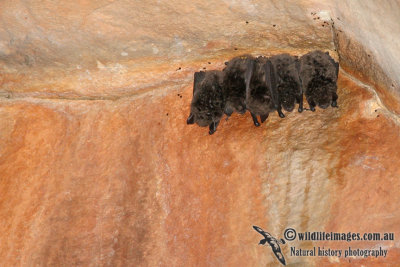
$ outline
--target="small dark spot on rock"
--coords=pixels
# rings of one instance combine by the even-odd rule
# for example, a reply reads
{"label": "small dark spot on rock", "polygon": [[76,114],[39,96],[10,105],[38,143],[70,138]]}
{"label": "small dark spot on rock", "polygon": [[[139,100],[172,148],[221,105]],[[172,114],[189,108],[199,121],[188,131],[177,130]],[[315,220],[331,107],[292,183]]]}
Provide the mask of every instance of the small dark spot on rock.
{"label": "small dark spot on rock", "polygon": [[182,98],[182,95],[180,95],[180,98]]}
{"label": "small dark spot on rock", "polygon": [[211,62],[208,62],[208,64],[211,64]]}
{"label": "small dark spot on rock", "polygon": [[273,24],[273,27],[276,27],[276,24]]}
{"label": "small dark spot on rock", "polygon": [[341,18],[337,17],[338,20],[341,20],[339,19]]}
{"label": "small dark spot on rock", "polygon": [[377,109],[375,109],[375,112],[377,112]]}
{"label": "small dark spot on rock", "polygon": [[206,68],[207,67],[203,67],[204,71]]}
{"label": "small dark spot on rock", "polygon": [[313,18],[313,20],[316,20],[316,18]]}
{"label": "small dark spot on rock", "polygon": [[380,115],[377,115],[378,118]]}
{"label": "small dark spot on rock", "polygon": [[370,57],[369,53],[368,56],[369,57]]}
{"label": "small dark spot on rock", "polygon": [[234,48],[234,50],[237,50],[237,48]]}
{"label": "small dark spot on rock", "polygon": [[228,65],[228,62],[223,63],[226,65]]}
{"label": "small dark spot on rock", "polygon": [[181,70],[181,68],[180,66],[177,70],[177,71],[180,70]]}
{"label": "small dark spot on rock", "polygon": [[320,19],[320,17],[317,17],[317,19]]}
{"label": "small dark spot on rock", "polygon": [[323,23],[322,27],[326,26],[324,25]]}
{"label": "small dark spot on rock", "polygon": [[167,116],[170,114],[166,113],[166,117]]}
{"label": "small dark spot on rock", "polygon": [[394,87],[394,84],[391,84],[392,87]]}
{"label": "small dark spot on rock", "polygon": [[247,24],[250,22],[246,21],[246,25]]}

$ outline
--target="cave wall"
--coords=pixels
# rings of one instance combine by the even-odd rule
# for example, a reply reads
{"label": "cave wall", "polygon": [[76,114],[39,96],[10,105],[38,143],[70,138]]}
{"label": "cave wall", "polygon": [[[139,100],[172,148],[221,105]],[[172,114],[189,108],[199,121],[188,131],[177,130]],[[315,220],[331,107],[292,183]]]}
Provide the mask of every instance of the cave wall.
{"label": "cave wall", "polygon": [[[400,214],[397,209],[400,203],[399,134],[399,53],[396,49],[399,40],[398,3],[394,1],[383,3],[368,1],[304,1],[290,1],[163,1],[1,1],[0,6],[0,242],[0,256],[5,266],[128,266],[276,266],[277,262],[270,248],[257,245],[261,237],[251,226],[258,225],[279,239],[288,227],[301,231],[354,232],[394,232],[399,237]],[[255,128],[249,115],[235,115],[222,123],[212,137],[205,128],[186,125],[192,91],[193,72],[203,69],[222,69],[226,60],[240,54],[269,55],[285,52],[300,56],[313,48],[328,51],[341,63],[338,86],[339,108],[287,114],[283,120],[274,113],[260,128]],[[394,241],[312,242],[293,241],[281,246],[288,265],[299,266],[361,265],[368,266],[395,265],[400,259],[399,240]],[[388,249],[387,258],[296,257],[289,254],[292,246],[304,249],[321,246],[333,248]]]}
{"label": "cave wall", "polygon": [[398,22],[396,11],[400,10],[400,3],[397,1],[388,1],[377,4],[373,1],[360,1],[338,1],[333,4],[331,8],[332,12],[336,17],[335,38],[341,61],[341,66],[356,77],[374,86],[375,89],[387,108],[398,115],[400,114],[400,75],[400,65],[399,61],[400,55],[400,51],[398,48],[398,38],[400,31],[400,22]]}

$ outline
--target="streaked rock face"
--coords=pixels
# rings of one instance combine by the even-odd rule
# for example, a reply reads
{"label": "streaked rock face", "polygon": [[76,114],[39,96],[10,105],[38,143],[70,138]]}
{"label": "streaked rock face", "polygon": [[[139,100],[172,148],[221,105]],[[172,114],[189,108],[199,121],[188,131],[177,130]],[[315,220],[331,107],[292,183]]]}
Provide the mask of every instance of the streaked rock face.
{"label": "streaked rock face", "polygon": [[[4,1],[0,5],[0,200],[0,262],[6,266],[273,266],[279,264],[269,247],[257,245],[262,236],[251,228],[256,224],[277,238],[283,238],[284,229],[291,227],[298,231],[355,232],[395,232],[395,241],[311,242],[293,241],[281,246],[288,265],[299,266],[361,265],[370,266],[395,265],[399,262],[400,188],[400,140],[397,55],[393,55],[388,65],[382,64],[386,49],[393,50],[396,42],[380,44],[375,52],[367,39],[380,40],[366,19],[379,15],[372,12],[377,2],[353,1],[351,7],[360,10],[354,18],[348,10],[350,4],[332,1],[264,2],[219,1],[208,4],[198,1],[141,2],[113,1],[40,2]],[[254,127],[250,115],[234,115],[227,121],[223,120],[214,135],[208,136],[208,129],[186,124],[192,92],[193,72],[203,69],[223,69],[225,61],[239,54],[269,55],[285,52],[300,55],[313,49],[329,50],[335,57],[335,42],[342,65],[338,83],[339,109],[287,113],[283,120],[273,113],[261,127]],[[389,249],[387,258],[291,257],[291,247],[307,249],[315,246],[336,249]],[[391,16],[382,25],[395,33],[398,24]],[[394,4],[380,7],[391,15],[397,10]],[[351,74],[375,86],[370,87],[355,79]],[[331,17],[335,23],[335,29],[330,29]]]}

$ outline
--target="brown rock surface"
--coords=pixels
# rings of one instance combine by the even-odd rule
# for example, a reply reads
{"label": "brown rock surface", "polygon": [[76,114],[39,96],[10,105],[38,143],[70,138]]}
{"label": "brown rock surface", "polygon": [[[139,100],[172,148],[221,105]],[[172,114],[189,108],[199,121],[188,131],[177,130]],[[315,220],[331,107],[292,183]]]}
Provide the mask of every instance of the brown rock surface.
{"label": "brown rock surface", "polygon": [[295,7],[286,2],[273,2],[257,1],[252,2],[220,1],[207,2],[201,1],[95,1],[21,1],[8,0],[0,2],[0,68],[3,72],[0,76],[1,94],[14,97],[29,96],[49,98],[115,98],[140,93],[143,88],[163,86],[177,81],[177,76],[181,78],[183,74],[175,72],[180,66],[186,74],[186,83],[192,78],[193,71],[204,67],[214,68],[236,55],[250,53],[267,55],[286,51],[300,53],[308,51],[310,47],[325,49],[333,49],[331,29],[319,27],[320,22],[312,20],[308,10],[312,8],[307,0]]}
{"label": "brown rock surface", "polygon": [[[387,51],[395,51],[394,46],[378,31],[385,28],[396,33],[398,22],[386,22],[379,26],[369,26],[369,19],[395,9],[396,5],[382,5],[374,17],[373,2],[357,0],[341,5],[342,1],[251,1],[215,1],[208,4],[203,1],[86,1],[7,1],[0,2],[0,266],[278,266],[270,248],[256,245],[262,237],[251,228],[256,224],[280,239],[285,229],[291,227],[298,231],[355,232],[395,232],[395,241],[311,242],[293,241],[281,246],[288,265],[299,266],[363,265],[368,266],[395,266],[400,261],[399,236],[400,173],[399,162],[400,138],[398,84],[400,70],[395,52],[387,65],[383,64]],[[259,128],[254,127],[250,115],[234,115],[227,121],[223,120],[214,136],[209,136],[206,128],[186,125],[192,91],[193,72],[203,69],[222,69],[225,61],[239,54],[269,55],[285,52],[300,55],[313,49],[338,50],[342,68],[339,79],[339,109],[287,113],[284,120],[274,114]],[[303,249],[313,247],[367,249],[382,247],[389,250],[387,258],[294,257],[289,249],[294,246]],[[374,86],[370,87],[349,76],[354,75]],[[333,30],[325,23],[331,23],[331,15],[337,27]],[[353,16],[349,9],[359,8],[359,15]]]}

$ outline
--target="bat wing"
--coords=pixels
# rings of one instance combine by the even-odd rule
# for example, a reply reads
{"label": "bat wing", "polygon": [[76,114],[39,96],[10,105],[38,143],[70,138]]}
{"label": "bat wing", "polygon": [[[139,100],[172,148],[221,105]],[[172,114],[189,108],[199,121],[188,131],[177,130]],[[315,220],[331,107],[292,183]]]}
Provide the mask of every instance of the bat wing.
{"label": "bat wing", "polygon": [[271,96],[273,103],[276,108],[278,108],[279,103],[278,102],[278,95],[277,90],[276,77],[273,64],[271,64],[273,63],[269,60],[268,59],[265,65],[266,75],[266,81],[268,86],[269,92]]}
{"label": "bat wing", "polygon": [[250,58],[248,58],[246,64],[245,80],[246,90],[246,98],[249,98],[250,96],[250,84],[253,73],[254,67],[254,60]]}
{"label": "bat wing", "polygon": [[200,83],[204,80],[205,76],[206,73],[203,71],[199,71],[201,72],[195,72],[194,75],[194,79],[193,94],[193,96],[196,90],[197,90],[200,85]]}

